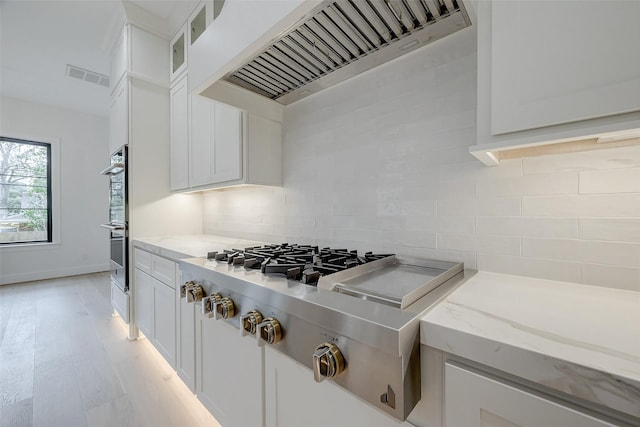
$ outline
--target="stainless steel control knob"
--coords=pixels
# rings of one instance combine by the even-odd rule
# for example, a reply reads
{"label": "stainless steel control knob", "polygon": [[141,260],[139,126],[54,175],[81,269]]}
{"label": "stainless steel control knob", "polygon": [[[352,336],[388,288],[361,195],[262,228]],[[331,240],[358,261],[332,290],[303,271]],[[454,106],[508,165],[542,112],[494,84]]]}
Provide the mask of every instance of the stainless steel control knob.
{"label": "stainless steel control knob", "polygon": [[240,317],[240,322],[241,326],[240,330],[241,332],[241,336],[251,335],[255,335],[258,326],[263,320],[263,316],[259,311],[255,310],[251,310],[245,314]]}
{"label": "stainless steel control knob", "polygon": [[261,346],[265,344],[275,344],[279,342],[282,338],[282,329],[280,324],[277,319],[272,317],[268,317],[258,324],[257,328],[256,335],[258,341],[258,345]]}
{"label": "stainless steel control knob", "polygon": [[232,318],[235,314],[235,304],[229,297],[224,297],[219,300],[214,302],[213,308],[214,314],[214,319],[218,320],[221,319],[225,319]]}
{"label": "stainless steel control knob", "polygon": [[316,347],[313,357],[313,364],[314,378],[316,382],[321,382],[326,378],[332,378],[342,373],[345,368],[345,360],[339,348],[333,343],[326,342]]}
{"label": "stainless steel control knob", "polygon": [[202,286],[194,282],[187,282],[191,284],[186,286],[185,290],[186,298],[188,303],[198,302],[202,300],[204,293]]}
{"label": "stainless steel control knob", "polygon": [[220,294],[216,293],[208,296],[202,299],[202,314],[210,318],[214,317],[215,311],[215,304],[223,298]]}
{"label": "stainless steel control knob", "polygon": [[187,296],[187,289],[190,287],[195,285],[196,284],[192,281],[188,281],[186,282],[180,286],[180,297],[182,298],[186,298]]}

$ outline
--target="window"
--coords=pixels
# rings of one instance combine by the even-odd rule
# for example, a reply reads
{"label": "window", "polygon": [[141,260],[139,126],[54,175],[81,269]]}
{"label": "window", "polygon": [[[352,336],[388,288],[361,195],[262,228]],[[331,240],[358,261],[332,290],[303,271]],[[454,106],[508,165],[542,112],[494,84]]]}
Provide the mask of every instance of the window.
{"label": "window", "polygon": [[51,178],[51,144],[10,138],[0,137],[0,244],[32,243],[39,242],[52,242],[52,209]]}

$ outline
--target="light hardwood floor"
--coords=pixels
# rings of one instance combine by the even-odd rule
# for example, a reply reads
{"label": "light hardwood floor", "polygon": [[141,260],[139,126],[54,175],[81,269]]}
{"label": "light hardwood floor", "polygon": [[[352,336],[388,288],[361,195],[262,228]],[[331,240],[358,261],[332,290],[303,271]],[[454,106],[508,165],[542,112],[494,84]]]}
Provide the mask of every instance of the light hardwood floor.
{"label": "light hardwood floor", "polygon": [[129,342],[122,319],[112,316],[108,273],[100,273],[12,285],[0,286],[0,427],[45,426],[50,427],[199,426],[219,427],[219,425],[181,381],[173,370],[146,339]]}

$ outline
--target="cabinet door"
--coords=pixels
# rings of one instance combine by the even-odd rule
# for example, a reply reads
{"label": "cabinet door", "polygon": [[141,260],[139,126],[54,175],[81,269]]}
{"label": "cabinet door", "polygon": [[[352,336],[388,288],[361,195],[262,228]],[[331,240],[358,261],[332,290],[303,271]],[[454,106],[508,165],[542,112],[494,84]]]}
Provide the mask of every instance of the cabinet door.
{"label": "cabinet door", "polygon": [[312,370],[279,352],[268,347],[265,350],[265,387],[266,427],[332,426],[339,427],[361,426],[374,427],[410,426],[411,424],[397,420],[361,400],[343,389],[328,381],[315,383]]}
{"label": "cabinet door", "polygon": [[214,151],[214,122],[215,106],[214,102],[200,96],[194,95],[190,97],[190,125],[189,174],[189,182],[190,186],[206,185],[212,183],[212,178],[213,174],[212,170]]}
{"label": "cabinet door", "polygon": [[219,103],[215,103],[214,110],[214,149],[212,182],[216,183],[238,179],[242,178],[242,112],[234,107]]}
{"label": "cabinet door", "polygon": [[187,25],[185,24],[178,32],[170,42],[170,80],[172,81],[183,73],[187,68],[188,59],[187,56]]}
{"label": "cabinet door", "polygon": [[156,281],[154,291],[154,326],[155,332],[154,345],[172,367],[176,366],[175,360],[176,348],[176,327],[175,304],[175,294],[173,289],[160,282]]}
{"label": "cabinet door", "polygon": [[153,334],[154,284],[155,279],[138,269],[135,269],[134,276],[134,317],[136,327],[142,331],[145,336],[151,340],[153,339]]}
{"label": "cabinet door", "polygon": [[177,373],[192,392],[196,393],[196,377],[195,373],[196,359],[195,355],[196,347],[195,341],[196,333],[195,310],[195,304],[186,302],[186,298],[180,298],[180,290],[177,286],[176,295],[178,301],[177,344]]}
{"label": "cabinet door", "polygon": [[113,94],[109,114],[109,126],[110,130],[109,137],[109,145],[110,153],[114,152],[121,146],[128,143],[128,115],[129,111],[128,104],[128,83],[126,79],[121,81],[120,85],[116,89]]}
{"label": "cabinet door", "polygon": [[223,321],[207,318],[197,313],[197,352],[196,356],[198,377],[197,386],[197,397],[221,424],[226,427],[262,426],[264,398],[262,393],[263,373],[262,365],[264,352],[262,347],[258,347],[254,337],[241,337],[239,330]]}
{"label": "cabinet door", "polygon": [[191,96],[191,105],[190,118],[191,128],[189,158],[190,158],[189,183],[191,187],[213,184],[242,178],[242,112],[234,107],[218,103],[201,96]]}
{"label": "cabinet door", "polygon": [[170,93],[171,137],[171,190],[177,190],[185,189],[189,187],[189,138],[188,103],[187,81],[186,76],[175,84]]}
{"label": "cabinet door", "polygon": [[640,110],[640,56],[638,52],[640,3],[636,1],[557,1],[550,7],[549,3],[531,0],[492,1],[491,32],[491,131],[494,135]]}
{"label": "cabinet door", "polygon": [[498,427],[564,427],[569,426],[594,427],[615,426],[569,407],[554,402],[457,366],[446,362],[445,369],[445,416],[446,426],[452,427],[469,426]]}

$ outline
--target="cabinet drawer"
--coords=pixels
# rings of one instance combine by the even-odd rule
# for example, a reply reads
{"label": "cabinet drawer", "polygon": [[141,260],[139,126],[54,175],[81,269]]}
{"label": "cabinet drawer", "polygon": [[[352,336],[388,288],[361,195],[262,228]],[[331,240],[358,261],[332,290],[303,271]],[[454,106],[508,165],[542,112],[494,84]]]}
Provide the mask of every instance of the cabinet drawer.
{"label": "cabinet drawer", "polygon": [[157,279],[171,287],[173,289],[175,289],[175,275],[176,263],[172,261],[155,255],[151,255],[151,275]]}
{"label": "cabinet drawer", "polygon": [[135,248],[134,251],[134,263],[135,267],[151,275],[152,269],[152,254],[143,250]]}
{"label": "cabinet drawer", "polygon": [[576,405],[566,406],[548,396],[528,391],[483,375],[448,362],[445,365],[445,426],[450,427],[471,426],[530,427],[540,426],[551,427],[580,426],[585,427],[613,427],[618,425],[582,411]]}

